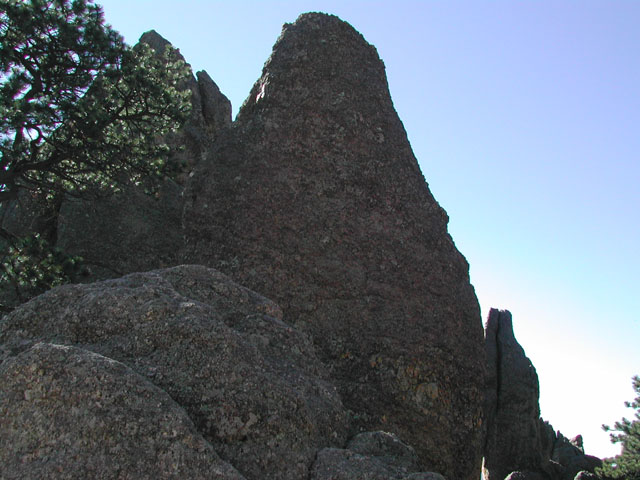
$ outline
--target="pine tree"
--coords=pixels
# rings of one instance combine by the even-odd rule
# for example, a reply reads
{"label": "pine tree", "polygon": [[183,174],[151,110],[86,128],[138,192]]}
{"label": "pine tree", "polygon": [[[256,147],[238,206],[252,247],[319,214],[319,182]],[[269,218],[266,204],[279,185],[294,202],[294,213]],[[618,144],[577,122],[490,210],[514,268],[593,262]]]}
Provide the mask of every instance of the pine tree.
{"label": "pine tree", "polygon": [[598,472],[603,478],[610,479],[640,480],[640,376],[633,376],[633,387],[637,397],[631,402],[625,402],[626,407],[635,409],[635,418],[631,420],[624,418],[620,421],[615,423],[613,428],[603,424],[604,431],[613,432],[610,435],[612,443],[620,443],[622,447],[620,455],[609,459],[605,459],[603,466]]}
{"label": "pine tree", "polygon": [[[104,22],[102,9],[90,0],[0,0],[0,207],[17,198],[21,191],[39,199],[57,202],[65,195],[81,196],[100,195],[118,190],[123,183],[133,183],[151,191],[166,172],[168,149],[162,138],[183,125],[190,111],[190,93],[182,88],[187,72],[185,63],[168,51],[156,56],[147,45],[128,46],[117,32]],[[51,285],[69,280],[77,259],[64,258],[35,235],[18,239],[0,227],[3,247],[0,253],[0,280],[8,281],[16,287]]]}

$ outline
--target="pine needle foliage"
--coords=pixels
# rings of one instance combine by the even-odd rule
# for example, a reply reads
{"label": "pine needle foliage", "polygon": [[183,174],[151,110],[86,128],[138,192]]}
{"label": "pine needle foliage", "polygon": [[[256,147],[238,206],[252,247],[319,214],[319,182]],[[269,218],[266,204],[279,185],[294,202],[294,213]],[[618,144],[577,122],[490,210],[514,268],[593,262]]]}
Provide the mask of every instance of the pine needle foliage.
{"label": "pine needle foliage", "polygon": [[626,406],[635,410],[634,419],[630,420],[624,417],[621,421],[615,423],[613,428],[603,424],[603,429],[610,433],[612,443],[620,443],[622,448],[620,455],[604,460],[603,466],[597,473],[606,479],[640,480],[640,376],[633,376],[633,386],[636,396],[634,400],[630,402],[625,402]]}
{"label": "pine needle foliage", "polygon": [[[184,86],[190,73],[185,62],[168,47],[166,52],[155,52],[146,44],[129,47],[118,32],[105,23],[101,7],[90,0],[0,0],[0,209],[18,199],[21,191],[46,203],[57,203],[64,196],[91,197],[116,192],[125,184],[142,185],[148,193],[160,184],[159,180],[170,173],[167,164],[169,149],[164,140],[184,124],[191,111],[190,93]],[[10,284],[21,298],[71,280],[80,268],[80,258],[67,256],[53,248],[36,233],[19,239],[0,226],[0,284]]]}
{"label": "pine needle foliage", "polygon": [[15,198],[20,188],[50,194],[60,193],[78,195],[102,191],[114,191],[122,181],[138,183],[163,174],[169,148],[162,142],[163,135],[178,129],[186,119],[190,109],[189,92],[178,88],[186,73],[185,63],[168,53],[159,59],[147,45],[127,46],[120,35],[105,23],[101,8],[88,0],[0,0],[0,202]]}

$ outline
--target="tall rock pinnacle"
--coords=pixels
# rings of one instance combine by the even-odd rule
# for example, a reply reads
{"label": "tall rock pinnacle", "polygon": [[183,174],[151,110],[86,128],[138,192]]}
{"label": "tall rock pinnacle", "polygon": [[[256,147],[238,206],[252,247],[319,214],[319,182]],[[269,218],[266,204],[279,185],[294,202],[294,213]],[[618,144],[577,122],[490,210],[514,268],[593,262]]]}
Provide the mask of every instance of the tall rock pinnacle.
{"label": "tall rock pinnacle", "polygon": [[550,448],[544,448],[541,443],[545,437],[544,426],[540,418],[538,377],[535,368],[514,336],[511,312],[491,309],[486,326],[486,348],[489,367],[487,396],[486,419],[488,428],[484,470],[485,478],[492,480],[502,480],[510,473],[517,470],[540,471],[549,462]]}
{"label": "tall rock pinnacle", "polygon": [[270,57],[232,127],[221,133],[206,158],[198,164],[185,193],[184,229],[187,261],[217,267],[241,283],[277,301],[284,310],[284,319],[310,335],[345,403],[354,413],[354,429],[391,431],[415,447],[425,468],[459,480],[479,478],[483,436],[482,418],[485,363],[482,323],[466,262],[447,233],[447,215],[432,197],[419,169],[402,124],[393,108],[383,65],[374,47],[348,24],[333,16],[311,13],[284,27]]}

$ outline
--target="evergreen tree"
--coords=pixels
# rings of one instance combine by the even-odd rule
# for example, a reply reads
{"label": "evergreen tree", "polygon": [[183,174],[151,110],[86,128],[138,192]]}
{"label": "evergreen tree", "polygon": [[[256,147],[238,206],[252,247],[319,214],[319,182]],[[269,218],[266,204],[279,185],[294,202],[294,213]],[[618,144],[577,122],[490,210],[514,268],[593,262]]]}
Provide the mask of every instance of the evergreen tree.
{"label": "evergreen tree", "polygon": [[[162,138],[184,124],[190,109],[190,93],[182,88],[187,72],[187,66],[168,51],[156,56],[146,44],[130,48],[118,33],[105,23],[101,8],[90,0],[0,0],[0,207],[17,198],[20,191],[26,191],[32,197],[59,202],[62,195],[87,196],[116,191],[123,183],[142,184],[150,190],[166,172],[168,148]],[[0,255],[0,273],[3,280],[22,285],[53,285],[69,279],[70,266],[77,262],[62,257],[35,235],[18,239],[0,227],[4,247]]]}
{"label": "evergreen tree", "polygon": [[613,428],[603,424],[604,431],[613,432],[610,435],[612,443],[621,443],[621,454],[612,458],[604,460],[603,466],[598,472],[603,478],[610,479],[640,480],[640,376],[633,376],[633,387],[637,397],[631,402],[625,402],[626,406],[635,410],[635,419],[631,420],[624,418],[619,422],[616,422]]}

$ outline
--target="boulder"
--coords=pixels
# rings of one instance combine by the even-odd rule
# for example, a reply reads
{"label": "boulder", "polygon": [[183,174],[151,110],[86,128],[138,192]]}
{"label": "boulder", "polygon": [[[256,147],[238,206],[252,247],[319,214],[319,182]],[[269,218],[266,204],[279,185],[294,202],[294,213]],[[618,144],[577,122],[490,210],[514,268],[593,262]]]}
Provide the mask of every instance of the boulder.
{"label": "boulder", "polygon": [[185,192],[184,234],[186,262],[209,265],[226,273],[239,282],[274,299],[283,309],[286,320],[310,336],[355,420],[355,431],[386,430],[415,447],[421,464],[450,478],[476,480],[480,474],[485,365],[482,329],[478,303],[469,280],[468,265],[447,232],[448,217],[429,192],[390,97],[383,64],[376,51],[353,27],[333,16],[315,13],[300,16],[296,22],[285,26],[261,75],[232,125],[219,136],[207,156],[196,167]]}
{"label": "boulder", "polygon": [[[44,342],[77,347],[120,362],[167,394],[186,412],[198,431],[220,456],[248,479],[305,479],[319,449],[345,445],[348,416],[335,390],[325,379],[327,374],[307,337],[281,320],[281,310],[275,303],[235,283],[219,272],[200,266],[181,266],[169,269],[129,275],[118,279],[84,285],[67,285],[53,289],[19,307],[0,321],[0,362],[8,362],[37,343]],[[26,442],[33,433],[27,430],[15,434]],[[10,403],[2,408],[9,414],[21,405]],[[86,381],[79,374],[76,381]]]}
{"label": "boulder", "polygon": [[350,441],[345,449],[329,448],[324,449],[319,452],[311,472],[310,480],[445,480],[441,475],[431,472],[419,472],[419,467],[414,449],[402,442],[392,434],[385,432],[378,431],[360,433]]}
{"label": "boulder", "polygon": [[173,478],[243,480],[243,476],[227,463],[221,460],[212,447],[197,430],[184,410],[164,391],[123,364],[79,348],[40,343],[0,364],[0,435],[2,446],[0,450],[0,477],[39,480],[44,478],[85,479],[166,479]]}

